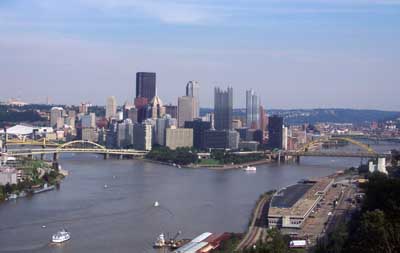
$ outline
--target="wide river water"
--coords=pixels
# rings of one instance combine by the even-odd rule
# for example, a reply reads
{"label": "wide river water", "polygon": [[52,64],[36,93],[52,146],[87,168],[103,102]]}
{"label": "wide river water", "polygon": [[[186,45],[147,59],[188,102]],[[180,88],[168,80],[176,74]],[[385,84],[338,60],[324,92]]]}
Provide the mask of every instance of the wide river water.
{"label": "wide river water", "polygon": [[[8,201],[0,204],[0,252],[44,252],[65,253],[88,252],[105,253],[116,252],[120,253],[162,252],[151,248],[154,241],[161,232],[172,235],[181,229],[183,238],[190,238],[207,231],[215,233],[226,232],[242,232],[246,229],[251,211],[259,195],[266,191],[286,186],[304,178],[319,177],[331,174],[337,170],[360,165],[360,158],[302,158],[301,164],[259,165],[256,173],[247,173],[241,170],[232,170],[222,171],[207,169],[192,169],[178,168],[135,160],[104,160],[98,155],[66,154],[61,157],[60,162],[63,168],[68,170],[70,174],[61,183],[60,189],[13,201]],[[60,246],[49,245],[50,236],[64,226],[71,232],[71,240]],[[380,151],[389,150],[395,146],[391,144],[381,144],[375,147]],[[153,207],[155,201],[160,203],[159,207]]]}

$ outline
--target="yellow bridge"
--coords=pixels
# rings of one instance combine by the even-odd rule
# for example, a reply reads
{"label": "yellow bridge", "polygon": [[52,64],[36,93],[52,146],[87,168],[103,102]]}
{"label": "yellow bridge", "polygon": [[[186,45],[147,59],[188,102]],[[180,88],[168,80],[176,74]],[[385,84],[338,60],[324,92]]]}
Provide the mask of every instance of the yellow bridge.
{"label": "yellow bridge", "polygon": [[[21,156],[44,155],[49,154],[72,153],[91,153],[109,155],[124,155],[128,156],[141,157],[147,155],[148,151],[139,150],[131,149],[108,149],[103,146],[93,142],[80,140],[76,140],[62,144],[58,144],[55,148],[49,148],[45,147],[43,148],[25,149],[21,148],[13,149],[8,149],[5,155],[14,156]],[[38,146],[35,141],[27,144],[29,142],[23,142],[25,143],[20,145],[29,145]]]}

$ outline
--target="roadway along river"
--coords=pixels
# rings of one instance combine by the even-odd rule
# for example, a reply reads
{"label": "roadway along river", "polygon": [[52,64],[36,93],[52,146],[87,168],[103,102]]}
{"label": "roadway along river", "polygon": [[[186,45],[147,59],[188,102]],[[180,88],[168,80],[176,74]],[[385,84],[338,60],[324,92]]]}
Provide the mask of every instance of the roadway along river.
{"label": "roadway along river", "polygon": [[[359,165],[361,159],[303,158],[300,165],[291,164],[258,166],[256,173],[249,173],[239,170],[220,171],[205,169],[184,169],[130,160],[103,160],[101,156],[64,154],[60,164],[71,173],[63,182],[59,190],[40,194],[30,198],[24,198],[0,204],[0,252],[88,252],[104,253],[117,252],[163,252],[152,249],[152,244],[160,232],[175,234],[179,229],[183,232],[182,237],[189,238],[206,231],[215,232],[243,232],[248,224],[249,216],[257,198],[263,192],[294,183],[303,178],[318,177],[330,174],[339,169]],[[72,239],[61,246],[49,246],[50,235],[65,226],[71,233]],[[160,207],[152,207],[155,201],[160,203]],[[384,150],[392,148],[385,145]]]}

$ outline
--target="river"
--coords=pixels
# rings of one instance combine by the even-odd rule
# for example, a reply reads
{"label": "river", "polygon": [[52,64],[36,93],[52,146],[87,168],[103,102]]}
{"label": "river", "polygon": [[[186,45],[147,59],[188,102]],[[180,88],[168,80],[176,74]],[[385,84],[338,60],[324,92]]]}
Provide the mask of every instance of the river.
{"label": "river", "polygon": [[[286,186],[304,178],[319,177],[331,174],[337,170],[360,165],[360,158],[302,158],[301,164],[259,165],[256,173],[247,173],[241,170],[232,170],[222,171],[207,169],[192,169],[178,168],[135,160],[103,160],[102,156],[83,154],[66,154],[61,156],[60,162],[63,168],[68,170],[70,174],[63,180],[60,189],[0,204],[0,252],[44,252],[59,253],[94,252],[99,253],[122,252],[164,252],[153,249],[152,245],[157,236],[162,232],[172,235],[181,230],[181,238],[191,238],[205,231],[217,233],[222,232],[241,232],[246,229],[251,211],[259,195],[266,191]],[[71,240],[59,246],[48,245],[51,235],[64,226],[71,232]],[[379,151],[389,150],[395,146],[384,143],[376,146]],[[160,203],[159,207],[153,207],[155,201]]]}

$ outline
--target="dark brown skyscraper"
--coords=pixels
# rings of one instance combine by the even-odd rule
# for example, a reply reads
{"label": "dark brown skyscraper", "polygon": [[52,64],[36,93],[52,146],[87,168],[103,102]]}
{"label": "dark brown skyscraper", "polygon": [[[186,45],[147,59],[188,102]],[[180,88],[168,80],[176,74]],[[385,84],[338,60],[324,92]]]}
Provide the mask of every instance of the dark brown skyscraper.
{"label": "dark brown skyscraper", "polygon": [[136,97],[142,97],[147,98],[149,102],[150,101],[155,97],[156,93],[156,73],[148,72],[138,72],[136,75]]}

